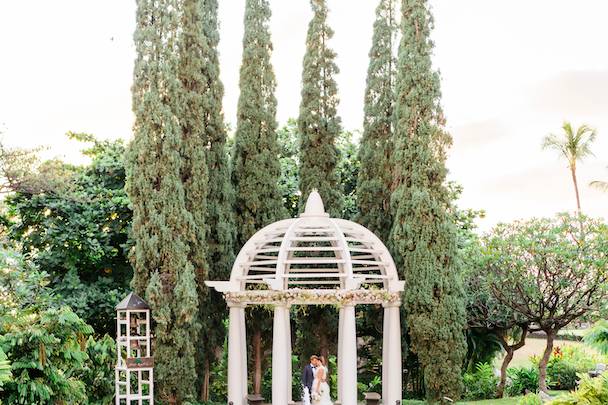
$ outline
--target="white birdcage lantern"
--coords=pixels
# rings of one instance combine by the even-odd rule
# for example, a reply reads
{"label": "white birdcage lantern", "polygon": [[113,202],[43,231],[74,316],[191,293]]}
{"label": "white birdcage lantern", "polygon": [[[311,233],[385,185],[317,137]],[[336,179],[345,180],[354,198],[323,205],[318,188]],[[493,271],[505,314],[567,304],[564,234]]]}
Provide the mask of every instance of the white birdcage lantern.
{"label": "white birdcage lantern", "polygon": [[115,369],[115,405],[154,405],[154,390],[153,361],[151,343],[151,332],[150,327],[151,319],[149,305],[141,298],[132,292],[116,306],[117,316],[117,336],[116,340],[117,356],[117,361]]}

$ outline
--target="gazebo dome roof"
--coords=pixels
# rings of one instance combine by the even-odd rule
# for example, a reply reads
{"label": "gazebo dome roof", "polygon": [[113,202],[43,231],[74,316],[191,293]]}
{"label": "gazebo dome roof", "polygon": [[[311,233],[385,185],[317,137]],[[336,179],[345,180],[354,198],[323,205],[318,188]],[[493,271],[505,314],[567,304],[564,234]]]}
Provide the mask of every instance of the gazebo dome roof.
{"label": "gazebo dome roof", "polygon": [[241,291],[251,289],[260,289],[285,290],[293,288],[330,288],[350,290],[369,287],[374,285],[392,292],[401,291],[403,286],[398,277],[393,259],[382,241],[368,229],[352,221],[330,217],[324,210],[323,201],[316,190],[309,195],[304,212],[297,218],[282,220],[269,225],[255,233],[243,247],[237,257],[232,269],[230,283],[221,289],[228,291]]}

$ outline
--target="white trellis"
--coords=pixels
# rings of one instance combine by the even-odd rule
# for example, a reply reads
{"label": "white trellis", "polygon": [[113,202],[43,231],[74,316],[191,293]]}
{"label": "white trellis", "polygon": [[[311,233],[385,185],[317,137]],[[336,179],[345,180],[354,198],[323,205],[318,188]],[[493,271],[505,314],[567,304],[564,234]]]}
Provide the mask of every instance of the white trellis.
{"label": "white trellis", "polygon": [[117,352],[117,361],[115,369],[115,405],[154,405],[154,390],[153,359],[151,352],[150,309],[147,303],[134,293],[131,293],[116,306],[117,316],[117,336],[116,340]]}
{"label": "white trellis", "polygon": [[247,364],[245,318],[245,308],[249,305],[274,305],[272,368],[272,405],[283,405],[291,403],[291,337],[289,310],[290,305],[309,305],[336,304],[339,308],[338,353],[338,401],[344,405],[357,405],[357,345],[355,315],[355,306],[359,304],[380,304],[384,305],[383,344],[382,396],[385,404],[394,404],[401,399],[402,383],[401,358],[400,297],[405,282],[399,280],[393,260],[382,241],[366,228],[349,220],[332,218],[326,213],[320,195],[314,190],[308,198],[304,213],[300,217],[276,222],[257,232],[242,248],[235,261],[229,281],[206,281],[207,285],[223,293],[229,307],[228,374],[228,401],[236,405],[246,405],[247,387]]}

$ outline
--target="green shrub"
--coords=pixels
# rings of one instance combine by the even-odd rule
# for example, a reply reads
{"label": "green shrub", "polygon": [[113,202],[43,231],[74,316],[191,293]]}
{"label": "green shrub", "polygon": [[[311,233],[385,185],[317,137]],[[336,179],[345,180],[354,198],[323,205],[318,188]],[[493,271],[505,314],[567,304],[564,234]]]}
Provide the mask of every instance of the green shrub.
{"label": "green shrub", "polygon": [[567,360],[557,360],[559,361],[550,362],[547,367],[547,378],[549,382],[549,388],[557,390],[571,390],[575,388],[579,379],[576,367]]}
{"label": "green shrub", "polygon": [[[547,378],[549,388],[559,390],[571,390],[576,388],[579,378],[577,374],[586,372],[595,368],[597,363],[604,362],[600,356],[590,354],[581,348],[576,346],[567,346],[563,348],[558,346],[554,348],[547,365]],[[532,357],[533,364],[538,365],[539,357]]]}
{"label": "green shrub", "polygon": [[581,375],[581,380],[579,386],[576,391],[566,394],[558,396],[557,398],[549,402],[547,405],[599,405],[608,403],[608,374],[592,379],[585,375]]}
{"label": "green shrub", "polygon": [[499,382],[499,377],[494,374],[493,367],[487,363],[480,363],[477,364],[473,373],[465,373],[463,379],[465,391],[464,392],[464,398],[468,400],[490,399],[495,397],[496,392],[496,388]]}
{"label": "green shrub", "polygon": [[227,338],[225,338],[223,346],[222,355],[212,364],[211,371],[210,394],[210,403],[221,402],[226,403],[227,393],[227,376],[228,354]]}
{"label": "green shrub", "polygon": [[87,399],[85,384],[76,377],[82,370],[88,357],[83,348],[86,341],[84,336],[90,334],[93,330],[68,308],[60,308],[31,313],[24,311],[14,314],[5,314],[0,320],[0,345],[11,361],[14,378],[3,386],[3,397],[11,404],[21,404],[86,403]]}
{"label": "green shrub", "polygon": [[586,333],[583,339],[584,343],[594,348],[604,355],[608,354],[608,320],[601,320],[596,322],[592,328]]}
{"label": "green shrub", "polygon": [[535,392],[538,390],[539,382],[539,373],[537,367],[532,367],[528,368],[509,368],[507,371],[508,376],[512,382],[507,387],[507,393],[511,396],[516,396],[524,394],[527,392]]}
{"label": "green shrub", "polygon": [[541,400],[537,394],[536,394],[531,393],[526,395],[521,399],[517,402],[517,405],[542,405],[542,401]]}
{"label": "green shrub", "polygon": [[111,403],[115,392],[115,379],[114,368],[116,360],[116,347],[114,339],[107,335],[97,341],[90,336],[86,343],[86,350],[88,358],[85,363],[85,366],[78,378],[85,383],[88,399],[88,404],[93,405],[103,405]]}
{"label": "green shrub", "polygon": [[6,355],[0,347],[0,391],[2,391],[3,384],[11,380],[12,376],[11,367]]}
{"label": "green shrub", "polygon": [[[114,341],[107,336],[99,341],[87,337],[94,330],[67,306],[61,306],[49,288],[48,274],[41,272],[21,255],[0,247],[0,351],[7,356],[0,355],[0,377],[2,388],[0,403],[15,404],[105,404],[111,402],[114,389],[113,382],[115,356]],[[11,371],[12,377],[7,380],[5,371]]]}

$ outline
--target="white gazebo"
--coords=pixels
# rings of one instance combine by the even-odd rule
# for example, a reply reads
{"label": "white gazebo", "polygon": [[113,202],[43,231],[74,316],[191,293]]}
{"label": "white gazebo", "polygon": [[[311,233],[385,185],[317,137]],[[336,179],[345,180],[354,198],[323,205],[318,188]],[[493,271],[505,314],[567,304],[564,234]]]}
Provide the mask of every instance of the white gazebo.
{"label": "white gazebo", "polygon": [[285,405],[291,402],[291,336],[289,314],[290,305],[314,305],[335,304],[339,309],[338,354],[338,401],[343,405],[357,405],[357,345],[355,315],[355,304],[380,304],[384,305],[382,392],[383,404],[394,404],[401,399],[402,385],[401,356],[400,299],[405,284],[398,277],[393,259],[380,239],[363,226],[348,220],[332,218],[326,213],[319,193],[313,191],[308,198],[304,213],[298,218],[282,220],[267,226],[254,234],[241,250],[235,261],[229,281],[206,281],[207,285],[223,293],[229,307],[228,372],[228,401],[236,405],[247,405],[247,367],[245,309],[247,305],[272,305],[274,309],[272,366],[272,405]]}

